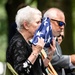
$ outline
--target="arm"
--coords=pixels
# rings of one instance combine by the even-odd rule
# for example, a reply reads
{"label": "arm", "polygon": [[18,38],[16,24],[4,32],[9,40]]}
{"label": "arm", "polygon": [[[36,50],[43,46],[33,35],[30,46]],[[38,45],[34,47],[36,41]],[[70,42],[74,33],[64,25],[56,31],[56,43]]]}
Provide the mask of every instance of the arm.
{"label": "arm", "polygon": [[55,40],[52,41],[53,44],[50,44],[50,48],[47,48],[47,55],[44,49],[41,51],[41,53],[43,57],[44,61],[43,59],[44,63],[44,64],[48,73],[51,73],[53,75],[57,75],[57,73],[54,69],[50,62],[54,53],[56,48],[55,44]]}
{"label": "arm", "polygon": [[65,67],[63,68],[70,67],[72,67],[72,64],[71,66],[69,65],[73,63],[72,62],[72,58],[75,58],[71,55],[62,55],[62,51],[60,46],[59,46],[57,42],[56,45],[57,48],[53,56],[52,61],[51,61],[54,66],[57,66],[62,68]]}
{"label": "arm", "polygon": [[52,45],[51,43],[49,48],[47,48],[47,52],[45,49],[47,56],[44,60],[44,65],[47,66],[49,65],[47,64],[51,61],[56,48],[55,43],[55,39],[52,40]]}
{"label": "arm", "polygon": [[75,54],[71,54],[73,55],[70,55],[71,62],[74,66],[75,64]]}
{"label": "arm", "polygon": [[38,55],[42,48],[43,43],[40,39],[40,42],[42,42],[42,45],[38,45],[37,43],[37,46],[33,46],[31,50],[30,46],[26,43],[26,44],[19,42],[17,42],[14,46],[16,47],[12,47],[16,49],[15,50],[14,52],[15,52],[13,56],[14,60],[14,67],[16,71],[20,74],[22,73],[22,72],[27,74],[28,73],[30,72],[32,66],[36,60],[38,56]]}
{"label": "arm", "polygon": [[68,55],[63,55],[57,56],[59,55],[54,55],[51,62],[54,67],[65,68],[69,67],[70,59]]}

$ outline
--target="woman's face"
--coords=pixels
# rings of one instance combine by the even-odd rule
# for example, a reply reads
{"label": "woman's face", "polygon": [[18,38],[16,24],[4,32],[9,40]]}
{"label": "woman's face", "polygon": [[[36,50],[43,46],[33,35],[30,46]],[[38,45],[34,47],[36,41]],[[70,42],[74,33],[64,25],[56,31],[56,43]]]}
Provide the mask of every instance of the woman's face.
{"label": "woman's face", "polygon": [[33,20],[29,23],[30,25],[29,26],[29,30],[28,30],[31,35],[33,36],[35,32],[41,24],[41,21],[42,15],[33,15]]}

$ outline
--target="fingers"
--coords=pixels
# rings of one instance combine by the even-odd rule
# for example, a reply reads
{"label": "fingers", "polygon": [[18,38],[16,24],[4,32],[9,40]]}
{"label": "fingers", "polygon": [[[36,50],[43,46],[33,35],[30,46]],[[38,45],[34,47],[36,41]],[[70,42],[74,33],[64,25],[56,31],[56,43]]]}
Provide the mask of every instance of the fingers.
{"label": "fingers", "polygon": [[52,41],[52,45],[51,43],[50,46],[51,50],[55,51],[56,49],[56,42],[54,38]]}
{"label": "fingers", "polygon": [[56,41],[53,37],[52,42],[53,47],[56,47]]}
{"label": "fingers", "polygon": [[38,36],[38,40],[37,45],[41,46],[43,48],[45,44],[44,41],[45,40],[41,37],[40,39]]}
{"label": "fingers", "polygon": [[38,52],[38,53],[42,51],[41,50],[44,48],[45,42],[44,44],[44,39],[42,38],[38,38],[38,41],[35,47],[33,44],[32,47],[33,51]]}
{"label": "fingers", "polygon": [[56,42],[54,38],[52,41],[52,44],[50,44],[50,48],[48,49],[48,53],[47,54],[48,58],[52,59],[52,57],[56,49]]}

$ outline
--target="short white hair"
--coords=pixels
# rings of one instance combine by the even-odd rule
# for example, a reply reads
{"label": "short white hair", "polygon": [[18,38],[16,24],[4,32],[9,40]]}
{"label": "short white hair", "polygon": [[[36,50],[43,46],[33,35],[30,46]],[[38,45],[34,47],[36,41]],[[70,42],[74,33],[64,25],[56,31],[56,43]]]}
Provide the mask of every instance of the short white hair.
{"label": "short white hair", "polygon": [[50,19],[54,19],[60,15],[63,14],[64,15],[63,11],[57,8],[51,8],[44,13],[44,17],[49,17]]}
{"label": "short white hair", "polygon": [[54,10],[49,10],[44,13],[44,17],[49,17],[50,19],[56,17],[58,15],[54,12],[57,12]]}
{"label": "short white hair", "polygon": [[36,8],[33,8],[29,6],[25,6],[27,7],[24,7],[18,10],[17,15],[16,13],[15,21],[17,25],[17,30],[20,30],[22,25],[23,25],[24,21],[31,22],[32,19],[33,21],[33,16],[36,14],[41,15],[42,17],[42,15],[41,11]]}

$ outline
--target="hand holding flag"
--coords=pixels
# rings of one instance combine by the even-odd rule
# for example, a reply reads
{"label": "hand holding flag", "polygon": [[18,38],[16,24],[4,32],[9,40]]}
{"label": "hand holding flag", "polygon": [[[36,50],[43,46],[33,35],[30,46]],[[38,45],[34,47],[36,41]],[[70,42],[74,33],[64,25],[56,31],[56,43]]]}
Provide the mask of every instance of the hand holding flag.
{"label": "hand holding flag", "polygon": [[35,45],[36,45],[38,41],[38,37],[41,38],[41,36],[44,40],[46,49],[48,46],[49,48],[52,41],[53,36],[52,33],[52,27],[50,23],[50,19],[47,17],[45,17],[45,19],[44,17],[40,26],[36,32],[35,33],[33,39],[32,37],[32,42],[31,43]]}

